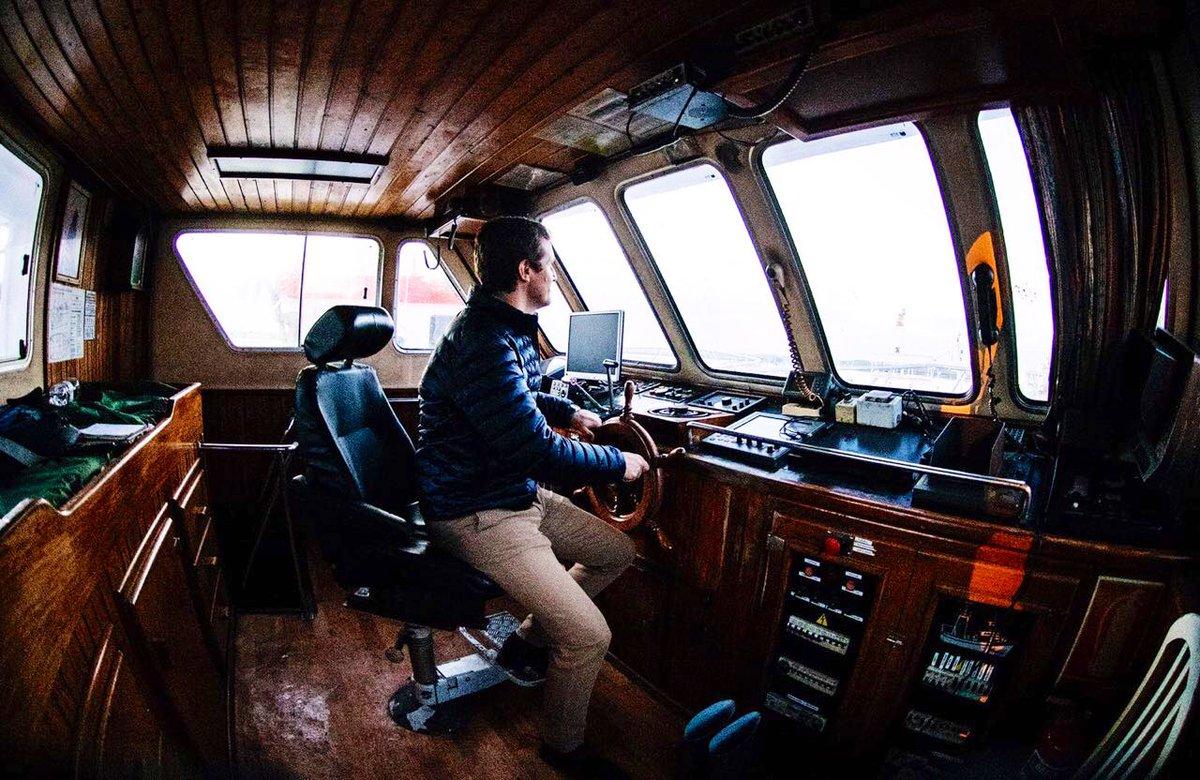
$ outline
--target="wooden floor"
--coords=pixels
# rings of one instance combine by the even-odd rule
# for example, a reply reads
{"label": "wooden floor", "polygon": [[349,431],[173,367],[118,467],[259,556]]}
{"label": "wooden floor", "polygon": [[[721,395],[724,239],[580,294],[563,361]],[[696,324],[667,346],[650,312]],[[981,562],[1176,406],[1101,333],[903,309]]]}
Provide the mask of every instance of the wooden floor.
{"label": "wooden floor", "polygon": [[[385,712],[386,699],[410,674],[408,663],[390,664],[382,654],[395,638],[396,624],[341,607],[341,594],[320,564],[313,565],[320,611],[312,623],[290,616],[242,616],[237,634],[236,703],[239,773],[243,777],[364,778],[557,778],[559,774],[544,764],[536,755],[541,691],[504,684],[477,696],[471,722],[453,739],[417,735],[394,725]],[[683,720],[606,662],[595,689],[590,710],[588,740],[635,778],[670,777]],[[450,660],[472,651],[466,640],[451,632],[436,632],[438,661]]]}

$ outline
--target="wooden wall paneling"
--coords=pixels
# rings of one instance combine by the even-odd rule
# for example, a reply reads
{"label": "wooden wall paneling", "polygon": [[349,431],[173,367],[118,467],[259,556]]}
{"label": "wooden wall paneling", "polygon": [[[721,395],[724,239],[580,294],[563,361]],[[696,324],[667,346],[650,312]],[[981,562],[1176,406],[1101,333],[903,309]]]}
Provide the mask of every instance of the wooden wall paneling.
{"label": "wooden wall paneling", "polygon": [[115,49],[94,4],[90,2],[77,2],[72,5],[57,2],[42,5],[48,20],[80,79],[88,84],[91,93],[114,122],[123,124],[134,143],[149,150],[159,170],[164,172],[192,208],[214,209],[216,205],[198,169],[191,162],[184,134],[157,119],[162,115],[156,109],[158,102],[139,96]]}
{"label": "wooden wall paneling", "polygon": [[418,106],[425,95],[435,91],[437,81],[455,61],[456,54],[470,50],[469,42],[479,31],[487,29],[488,15],[494,4],[488,0],[472,0],[450,13],[442,12],[438,21],[432,24],[424,44],[412,59],[413,68],[392,95],[372,136],[366,151],[373,154],[392,154],[392,160],[359,201],[353,204],[352,217],[369,217],[383,193],[387,191],[396,175],[399,159],[393,151],[405,134],[412,116],[424,110]]}
{"label": "wooden wall paneling", "polygon": [[607,40],[617,31],[614,20],[629,12],[617,3],[580,2],[548,14],[545,5],[528,4],[523,14],[506,13],[469,54],[452,62],[454,67],[439,79],[439,89],[423,102],[416,124],[402,133],[403,146],[397,149],[400,162],[396,177],[405,187],[392,187],[375,208],[389,208],[414,187],[422,187],[425,167],[452,145],[465,129],[481,119],[490,125],[506,114],[508,107],[495,101],[498,96],[521,88],[522,83],[548,83],[558,68],[568,67],[587,50],[585,42]]}
{"label": "wooden wall paneling", "polygon": [[[543,60],[545,72],[533,68],[516,81],[505,108],[491,107],[475,121],[469,131],[457,136],[420,175],[426,184],[419,193],[407,188],[403,196],[395,196],[396,208],[425,215],[434,201],[480,169],[490,158],[521,143],[525,149],[536,143],[531,133],[557,118],[559,114],[608,85],[615,85],[626,89],[636,83],[636,78],[650,75],[656,68],[643,65],[630,67],[630,52],[636,52],[637,63],[652,62],[687,36],[705,27],[718,25],[746,8],[746,4],[731,5],[709,2],[687,4],[686,15],[670,2],[650,7],[639,3],[635,9],[616,8],[624,21],[611,30],[564,39],[554,60]],[[516,94],[515,88],[531,82],[541,87]],[[504,121],[489,125],[493,115],[504,116]],[[509,158],[500,170],[507,168],[516,158]],[[577,63],[563,68],[555,67],[564,63]]]}
{"label": "wooden wall paneling", "polygon": [[[104,289],[99,280],[108,278],[108,264],[123,262],[114,253],[130,249],[111,240],[112,201],[102,193],[94,193],[85,234],[84,261],[80,287],[97,293],[96,338],[84,341],[84,355],[80,359],[45,363],[46,386],[70,378],[91,382],[129,383],[147,378],[149,371],[149,334],[150,304],[149,293],[142,291],[116,291]],[[58,229],[54,233],[57,245]]]}
{"label": "wooden wall paneling", "polygon": [[[150,70],[179,113],[188,110],[198,130],[193,136],[193,159],[197,158],[212,191],[222,193],[232,209],[246,209],[248,205],[239,180],[221,180],[206,159],[205,145],[229,145],[218,107],[216,89],[210,74],[203,29],[196,15],[196,4],[187,0],[167,0],[164,6],[152,0],[124,0],[130,3],[137,25],[134,35],[143,39]],[[115,4],[120,0],[104,0]]]}
{"label": "wooden wall paneling", "polygon": [[[75,68],[95,73],[80,45],[73,49],[59,40],[36,0],[17,0],[15,11],[16,20],[39,55],[38,61],[94,129],[108,149],[120,155],[144,188],[143,200],[149,194],[169,208],[182,208],[188,204],[180,191],[183,180],[173,177],[164,180],[163,175],[178,177],[178,169],[169,164],[165,171],[152,161],[155,152],[145,150],[133,136],[127,124],[128,118],[120,116],[119,106],[112,106],[112,96],[99,80],[82,75]],[[72,51],[79,54],[76,62],[72,62]]]}
{"label": "wooden wall paneling", "polygon": [[[218,116],[226,143],[231,146],[246,146],[249,139],[236,51],[236,27],[233,0],[215,0],[197,7],[201,32],[200,41],[208,69],[208,78],[211,82]],[[257,179],[238,180],[247,208],[257,211],[264,210]]]}
{"label": "wooden wall paneling", "polygon": [[[49,129],[51,134],[62,139],[73,148],[81,148],[101,142],[96,132],[70,102],[56,82],[47,75],[27,37],[12,14],[0,14],[0,62],[9,78],[8,84],[35,111],[35,121]],[[115,157],[89,161],[106,182],[132,197],[143,189]]]}
{"label": "wooden wall paneling", "polygon": [[1158,647],[1160,637],[1155,632],[1161,622],[1155,619],[1163,612],[1167,596],[1167,588],[1164,582],[1118,577],[1100,576],[1093,586],[1082,622],[1056,681],[1056,691],[1098,706],[1114,704],[1114,693],[1128,690]]}
{"label": "wooden wall paneling", "polygon": [[[92,41],[100,69],[123,89],[134,107],[134,116],[145,125],[143,132],[166,142],[179,153],[182,166],[192,187],[206,207],[221,210],[229,210],[228,198],[203,156],[197,156],[197,149],[204,145],[189,107],[185,91],[175,78],[175,67],[171,48],[162,36],[162,27],[158,25],[144,37],[138,33],[134,19],[125,0],[72,0],[71,11],[85,39]],[[149,57],[157,57],[160,63],[152,69]]]}

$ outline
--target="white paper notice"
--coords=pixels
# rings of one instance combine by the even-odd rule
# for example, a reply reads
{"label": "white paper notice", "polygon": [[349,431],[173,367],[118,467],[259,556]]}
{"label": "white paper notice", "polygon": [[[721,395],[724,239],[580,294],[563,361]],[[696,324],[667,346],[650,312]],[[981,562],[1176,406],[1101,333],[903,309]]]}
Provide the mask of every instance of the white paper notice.
{"label": "white paper notice", "polygon": [[94,340],[96,336],[97,292],[93,291],[85,291],[84,306],[84,313],[83,336],[84,340]]}
{"label": "white paper notice", "polygon": [[48,323],[48,362],[58,362],[82,358],[84,353],[84,332],[85,290],[53,282],[51,289]]}

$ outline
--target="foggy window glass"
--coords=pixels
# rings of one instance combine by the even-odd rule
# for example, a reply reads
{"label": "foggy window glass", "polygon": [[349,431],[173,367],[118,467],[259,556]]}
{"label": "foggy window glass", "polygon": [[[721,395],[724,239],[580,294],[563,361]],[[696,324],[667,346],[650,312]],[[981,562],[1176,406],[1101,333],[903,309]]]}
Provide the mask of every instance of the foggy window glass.
{"label": "foggy window glass", "polygon": [[394,312],[396,326],[394,341],[396,347],[413,350],[427,350],[435,348],[449,324],[465,305],[459,291],[454,287],[444,266],[438,263],[433,250],[424,242],[410,241],[402,244],[399,251]]}
{"label": "foggy window glass", "polygon": [[561,261],[588,309],[596,311],[621,310],[625,311],[623,336],[623,359],[675,368],[677,362],[659,323],[650,306],[606,217],[595,203],[583,202],[552,213],[542,218]]}
{"label": "foggy window glass", "polygon": [[30,352],[30,296],[36,272],[34,268],[34,249],[44,190],[42,175],[0,143],[0,364],[21,362]]}
{"label": "foggy window glass", "polygon": [[669,173],[628,187],[622,196],[680,313],[703,362],[714,370],[782,377],[791,370],[788,345],[778,310],[759,260],[729,186],[714,165],[704,164]]}
{"label": "foggy window glass", "polygon": [[769,147],[762,156],[763,166],[796,249],[838,376],[851,385],[924,391],[957,396],[969,393],[973,383],[965,305],[956,255],[939,186],[926,145],[914,124],[903,123],[806,142],[792,140]]}
{"label": "foggy window glass", "polygon": [[1044,402],[1049,399],[1050,372],[1054,332],[1049,272],[1040,216],[1025,153],[1012,112],[1007,108],[980,112],[978,119],[979,132],[988,164],[1001,219],[1011,292],[1015,333],[1018,388],[1022,395],[1031,400]]}
{"label": "foggy window glass", "polygon": [[376,305],[378,298],[379,243],[372,239],[354,237],[229,231],[183,233],[176,239],[176,248],[187,274],[228,342],[236,348],[275,349],[298,349],[309,326],[331,306],[339,304]]}

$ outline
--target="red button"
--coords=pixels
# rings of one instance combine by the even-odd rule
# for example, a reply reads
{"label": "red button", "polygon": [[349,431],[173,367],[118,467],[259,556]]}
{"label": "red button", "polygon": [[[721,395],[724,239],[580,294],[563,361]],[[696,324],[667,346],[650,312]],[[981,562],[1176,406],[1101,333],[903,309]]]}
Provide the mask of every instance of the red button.
{"label": "red button", "polygon": [[841,554],[842,550],[842,543],[835,536],[827,536],[824,541],[823,548],[824,553],[829,556],[836,556]]}

